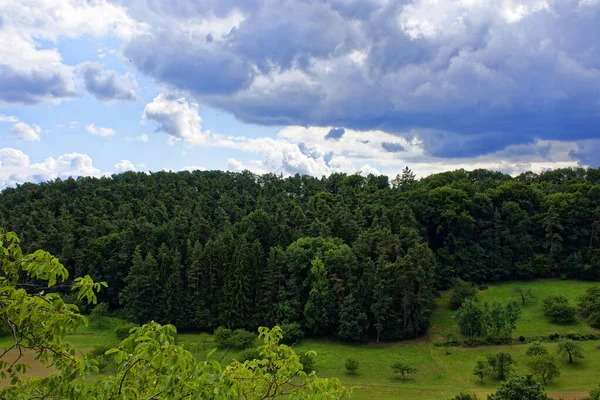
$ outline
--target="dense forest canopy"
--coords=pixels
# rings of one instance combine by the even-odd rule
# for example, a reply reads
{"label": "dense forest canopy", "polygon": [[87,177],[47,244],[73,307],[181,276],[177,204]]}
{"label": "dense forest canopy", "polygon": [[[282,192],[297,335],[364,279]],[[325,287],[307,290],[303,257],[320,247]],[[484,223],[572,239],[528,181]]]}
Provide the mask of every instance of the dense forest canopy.
{"label": "dense forest canopy", "polygon": [[334,335],[351,340],[368,338],[399,339],[415,337],[426,331],[436,291],[449,286],[455,277],[478,283],[503,280],[554,277],[600,280],[600,169],[562,169],[539,174],[527,173],[515,177],[487,170],[445,172],[417,180],[408,169],[391,182],[387,176],[334,174],[323,178],[296,175],[291,177],[213,171],[140,173],[130,172],[110,177],[67,179],[6,189],[0,194],[0,227],[19,233],[26,252],[42,248],[57,256],[73,276],[89,275],[97,281],[106,281],[109,288],[98,295],[114,309],[124,309],[134,321],[172,323],[180,329],[211,330],[219,326],[252,329],[280,324],[286,329],[309,335]]}

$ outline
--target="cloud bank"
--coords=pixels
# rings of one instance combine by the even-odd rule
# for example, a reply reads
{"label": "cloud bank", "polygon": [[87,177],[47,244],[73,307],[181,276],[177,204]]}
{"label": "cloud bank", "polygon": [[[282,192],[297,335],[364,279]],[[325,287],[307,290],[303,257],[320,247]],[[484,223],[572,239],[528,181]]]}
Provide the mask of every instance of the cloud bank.
{"label": "cloud bank", "polygon": [[243,121],[268,125],[334,126],[366,131],[379,129],[400,135],[407,131],[418,131],[429,153],[441,157],[459,158],[494,153],[510,145],[531,144],[538,140],[585,140],[597,138],[600,121],[600,56],[595,38],[600,37],[600,3],[576,0],[519,0],[445,1],[419,0],[407,1],[365,0],[354,2],[340,0],[295,2],[287,0],[203,1],[181,0],[172,9],[159,1],[124,1],[132,18],[152,24],[143,34],[134,35],[125,44],[124,53],[141,72],[172,88],[186,92],[205,104],[228,111]]}
{"label": "cloud bank", "polygon": [[84,154],[75,153],[65,154],[55,158],[50,157],[39,163],[32,163],[29,157],[22,151],[10,148],[0,148],[0,189],[7,187],[14,186],[18,183],[29,182],[40,182],[60,178],[65,178],[71,176],[92,176],[96,177],[100,176],[100,171],[93,166],[91,158]]}

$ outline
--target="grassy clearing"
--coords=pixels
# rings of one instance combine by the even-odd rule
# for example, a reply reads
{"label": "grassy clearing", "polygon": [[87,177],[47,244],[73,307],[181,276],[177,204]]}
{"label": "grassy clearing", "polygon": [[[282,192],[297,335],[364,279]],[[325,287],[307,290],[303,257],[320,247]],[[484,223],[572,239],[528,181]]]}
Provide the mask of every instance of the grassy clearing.
{"label": "grassy clearing", "polygon": [[[471,373],[477,358],[500,350],[509,352],[517,361],[517,371],[527,372],[526,345],[496,346],[473,348],[450,348],[450,355],[446,355],[444,348],[437,348],[427,341],[417,341],[389,344],[353,346],[332,342],[306,340],[295,350],[300,351],[311,349],[317,352],[316,370],[321,377],[339,377],[345,385],[355,387],[355,399],[445,399],[466,390],[481,394],[483,399],[485,393],[490,393],[498,386],[499,381],[491,377],[485,379],[483,384]],[[566,392],[572,392],[583,398],[585,390],[597,384],[600,379],[600,373],[597,368],[600,363],[600,351],[595,349],[596,342],[582,342],[587,358],[573,365],[568,364],[566,359],[560,358],[561,376],[546,389],[562,396]],[[399,359],[403,359],[417,368],[419,372],[408,380],[403,381],[392,373],[390,365]],[[359,360],[360,365],[357,376],[346,376],[343,363],[349,357]],[[556,352],[556,344],[548,345],[551,352]]]}
{"label": "grassy clearing", "polygon": [[[425,337],[417,340],[393,343],[350,345],[339,342],[307,339],[294,347],[298,353],[314,349],[317,353],[315,369],[321,377],[339,377],[346,386],[355,387],[355,399],[447,399],[463,391],[474,391],[482,400],[500,384],[496,379],[489,377],[482,383],[471,373],[477,358],[501,350],[510,352],[517,361],[517,372],[527,372],[526,345],[498,346],[471,348],[451,348],[449,356],[445,354],[445,349],[433,346],[436,341],[442,341],[445,333],[449,332],[458,336],[452,310],[448,309],[449,293],[444,293],[437,302],[430,331]],[[552,294],[561,294],[566,296],[575,304],[577,297],[595,283],[572,281],[548,281],[515,282],[499,284],[477,294],[481,300],[507,300],[515,297],[513,291],[516,286],[533,289],[536,298],[527,300],[515,336],[545,336],[557,332],[600,333],[581,321],[573,325],[561,326],[550,323],[543,315],[540,304],[543,297]],[[580,343],[585,351],[586,358],[572,365],[568,365],[566,357],[560,359],[561,376],[546,388],[555,399],[561,397],[567,400],[582,399],[588,390],[600,382],[600,350],[594,349],[599,343],[589,341]],[[220,360],[223,364],[230,363],[239,355],[238,351],[225,351],[217,348],[211,334],[178,334],[178,341],[203,361],[210,354],[212,359]],[[79,349],[86,350],[100,344],[112,344],[117,342],[113,329],[123,321],[111,318],[102,329],[93,326],[81,329],[78,333],[69,335],[68,339]],[[418,373],[404,381],[393,374],[390,365],[401,359],[418,368]],[[358,373],[354,376],[347,376],[344,365],[347,358],[353,358],[360,362]],[[49,371],[28,359],[32,367],[31,374],[46,375]],[[1,338],[0,348],[10,344],[10,338]],[[556,344],[548,344],[550,351],[555,352]]]}
{"label": "grassy clearing", "polygon": [[[576,306],[578,297],[584,294],[587,288],[600,285],[593,282],[550,280],[537,280],[539,281],[515,282],[510,282],[490,286],[487,290],[478,292],[478,298],[483,301],[499,300],[501,301],[516,300],[520,302],[520,298],[514,294],[514,288],[519,287],[526,289],[532,289],[535,297],[526,300],[526,304],[523,308],[522,314],[517,324],[517,329],[513,337],[547,336],[556,333],[561,334],[571,332],[600,334],[600,331],[592,328],[579,318],[576,323],[568,325],[557,325],[550,322],[544,315],[541,308],[541,300],[545,297],[551,295],[564,295],[570,300],[572,305]],[[459,332],[454,317],[454,311],[449,308],[450,292],[444,292],[436,304],[436,310],[432,316],[430,329],[428,336],[431,340],[441,342],[445,334],[450,333],[458,337]]]}

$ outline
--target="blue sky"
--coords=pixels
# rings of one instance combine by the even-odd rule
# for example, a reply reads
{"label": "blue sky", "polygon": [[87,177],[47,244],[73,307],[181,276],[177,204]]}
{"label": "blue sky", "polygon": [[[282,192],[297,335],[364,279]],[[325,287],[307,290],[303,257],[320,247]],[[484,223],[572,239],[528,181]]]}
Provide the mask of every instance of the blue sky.
{"label": "blue sky", "polygon": [[75,175],[97,176],[128,170],[149,171],[197,168],[293,174],[297,172],[319,176],[333,172],[397,174],[406,164],[421,175],[459,168],[489,168],[513,174],[570,166],[600,166],[600,125],[600,0],[589,0],[203,0],[4,0],[0,5],[0,187]]}

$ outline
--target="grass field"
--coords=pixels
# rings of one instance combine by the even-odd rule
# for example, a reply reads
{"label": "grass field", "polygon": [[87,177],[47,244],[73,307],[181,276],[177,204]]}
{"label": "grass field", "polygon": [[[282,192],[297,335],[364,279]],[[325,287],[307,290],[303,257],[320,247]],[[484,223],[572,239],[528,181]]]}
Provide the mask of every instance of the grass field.
{"label": "grass field", "polygon": [[[339,377],[345,385],[354,388],[354,399],[446,399],[463,391],[473,391],[483,399],[497,387],[499,382],[493,378],[488,378],[482,383],[471,373],[477,357],[501,350],[510,352],[517,361],[516,371],[527,372],[526,345],[494,346],[471,348],[450,348],[448,356],[444,348],[436,347],[434,343],[441,340],[445,333],[457,334],[456,323],[453,318],[453,311],[448,308],[449,293],[443,293],[436,305],[431,328],[426,336],[417,340],[391,343],[352,345],[331,341],[306,339],[294,347],[298,353],[311,349],[317,352],[315,368],[320,377]],[[540,303],[542,298],[550,294],[561,294],[566,296],[575,304],[577,297],[584,293],[586,288],[595,285],[588,282],[547,280],[547,281],[513,282],[494,285],[477,295],[482,300],[506,300],[514,298],[513,291],[516,286],[533,289],[536,298],[528,299],[514,336],[546,336],[556,332],[600,333],[581,321],[569,326],[555,325],[546,320],[541,311]],[[597,342],[588,341],[580,343],[585,350],[585,359],[569,366],[566,358],[559,358],[562,375],[546,388],[555,399],[561,397],[567,400],[581,399],[587,394],[587,390],[600,383],[600,350],[595,349]],[[77,348],[85,350],[99,344],[108,344],[117,342],[113,330],[120,321],[112,318],[104,329],[86,328],[68,338]],[[216,347],[210,334],[178,334],[178,341],[195,354],[200,359],[204,359]],[[418,373],[409,379],[403,381],[392,373],[389,365],[401,359],[407,361],[418,369]],[[358,373],[354,376],[345,375],[344,365],[346,358],[353,358],[360,362]],[[239,353],[215,350],[211,357],[224,363],[230,363]],[[32,362],[32,374],[45,375],[49,371]],[[4,347],[10,340],[6,338],[0,340],[0,347]],[[555,352],[556,344],[548,344],[550,351]]]}
{"label": "grass field", "polygon": [[[525,355],[526,345],[480,347],[476,348],[450,348],[450,355],[446,355],[444,348],[437,348],[425,341],[418,341],[390,344],[351,346],[328,342],[305,340],[301,346],[296,347],[297,351],[311,349],[317,352],[316,370],[321,377],[339,377],[345,385],[355,387],[355,399],[445,399],[462,391],[468,390],[478,393],[488,393],[498,386],[499,382],[492,378],[485,378],[483,385],[472,373],[475,360],[479,357],[499,350],[508,351],[517,361],[517,371],[527,372]],[[564,397],[567,392],[576,393],[580,399],[586,394],[586,389],[592,387],[600,382],[600,371],[597,367],[600,363],[600,351],[595,349],[596,342],[582,342],[587,358],[570,366],[565,359],[559,359],[561,367],[561,376],[546,389],[552,392],[561,392]],[[406,382],[393,375],[389,365],[400,359],[408,361],[420,371]],[[359,372],[356,376],[346,376],[344,369],[344,361],[350,357],[360,362]],[[554,352],[557,345],[549,345],[550,352]]]}
{"label": "grass field", "polygon": [[[502,301],[513,300],[522,301],[513,293],[516,287],[533,290],[534,298],[527,299],[520,318],[517,324],[517,328],[512,337],[546,336],[556,333],[567,333],[572,331],[580,333],[599,333],[599,331],[592,328],[583,321],[579,320],[574,324],[566,325],[559,325],[553,324],[544,317],[541,307],[541,300],[548,295],[563,295],[569,299],[572,305],[576,306],[578,297],[582,295],[588,287],[600,286],[600,283],[577,281],[545,280],[537,281],[513,282],[491,285],[487,290],[479,291],[478,298],[483,301],[498,300]],[[436,310],[432,316],[430,329],[428,335],[433,341],[442,341],[445,333],[458,334],[457,324],[454,320],[454,311],[449,308],[450,292],[444,292],[436,305]]]}

